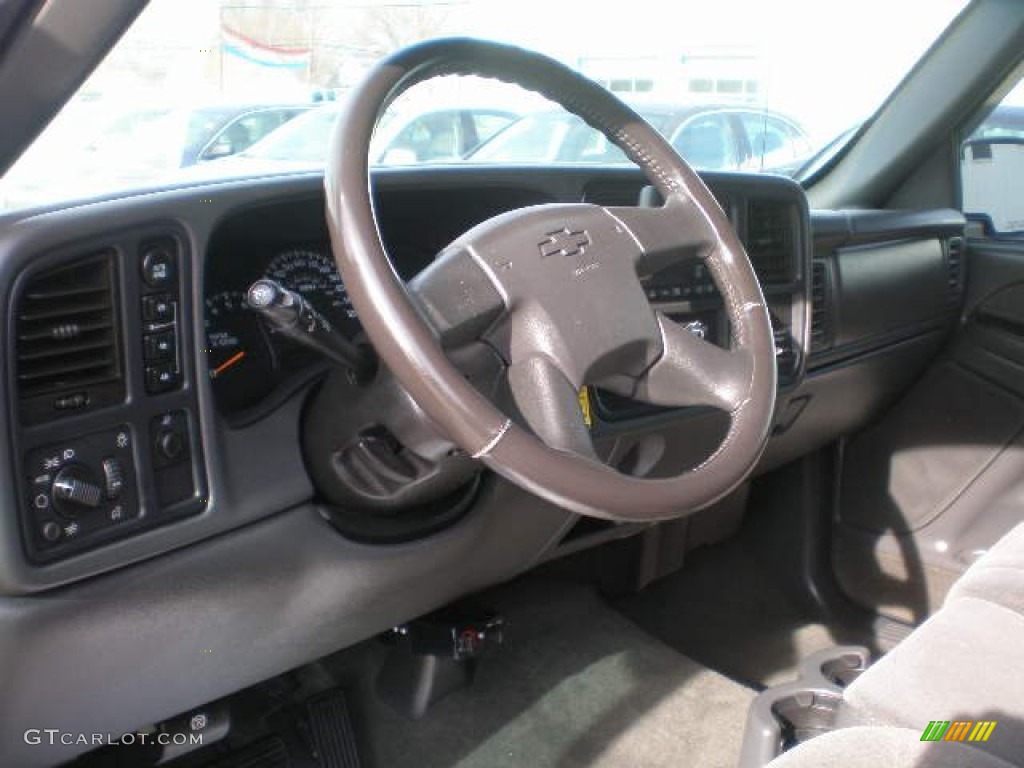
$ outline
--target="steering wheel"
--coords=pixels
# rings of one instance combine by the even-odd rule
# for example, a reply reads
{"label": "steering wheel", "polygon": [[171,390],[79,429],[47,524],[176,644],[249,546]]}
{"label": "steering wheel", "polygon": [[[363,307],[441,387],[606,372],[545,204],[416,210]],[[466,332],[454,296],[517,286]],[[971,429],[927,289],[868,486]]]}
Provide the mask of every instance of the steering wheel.
{"label": "steering wheel", "polygon": [[[750,261],[723,211],[699,178],[659,133],[608,92],[553,59],[515,47],[468,38],[432,40],[397,52],[378,63],[351,94],[334,132],[325,178],[328,223],[337,264],[368,337],[391,372],[421,408],[461,449],[515,484],[576,513],[618,520],[655,520],[676,517],[706,506],[729,492],[748,475],[763,450],[772,418],[776,385],[775,351],[767,307]],[[589,204],[546,204],[504,213],[478,225],[448,245],[425,271],[406,286],[391,266],[378,230],[369,183],[368,150],[377,120],[391,102],[412,85],[440,75],[477,75],[514,83],[554,100],[602,132],[638,164],[666,202],[660,207],[607,207]],[[623,474],[598,461],[578,400],[579,389],[589,383],[632,398],[663,406],[708,405],[728,412],[731,424],[721,444],[702,464],[672,478],[646,478]],[[731,348],[723,349],[700,339],[650,306],[640,280],[674,262],[695,256],[703,259],[722,296],[731,331]],[[470,384],[445,352],[481,340],[497,349],[505,363],[504,383],[518,413],[513,420]]]}

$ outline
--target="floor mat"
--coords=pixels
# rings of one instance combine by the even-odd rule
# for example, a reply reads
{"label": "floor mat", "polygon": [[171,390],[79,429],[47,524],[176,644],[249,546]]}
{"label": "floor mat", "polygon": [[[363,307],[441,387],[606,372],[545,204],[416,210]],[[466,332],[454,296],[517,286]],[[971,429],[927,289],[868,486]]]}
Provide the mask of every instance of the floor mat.
{"label": "floor mat", "polygon": [[779,580],[775,569],[752,536],[741,534],[727,543],[700,548],[689,555],[684,569],[631,596],[615,601],[615,606],[639,626],[681,652],[743,683],[763,687],[794,679],[799,661],[817,651],[839,644],[872,644],[872,638],[866,628],[827,626],[812,619],[807,610],[793,601]]}
{"label": "floor mat", "polygon": [[[506,616],[506,645],[481,665],[475,684],[438,702],[422,720],[410,721],[370,695],[370,674],[362,675],[364,691],[353,701],[353,715],[365,739],[363,764],[382,768],[442,766],[464,768],[572,768],[586,766],[734,767],[737,761],[747,709],[754,692],[692,661],[650,636],[611,608],[588,587],[531,578],[493,594],[492,604]],[[374,646],[371,657],[357,660],[364,672],[378,664],[386,650]],[[351,667],[355,660],[342,654],[326,663]]]}

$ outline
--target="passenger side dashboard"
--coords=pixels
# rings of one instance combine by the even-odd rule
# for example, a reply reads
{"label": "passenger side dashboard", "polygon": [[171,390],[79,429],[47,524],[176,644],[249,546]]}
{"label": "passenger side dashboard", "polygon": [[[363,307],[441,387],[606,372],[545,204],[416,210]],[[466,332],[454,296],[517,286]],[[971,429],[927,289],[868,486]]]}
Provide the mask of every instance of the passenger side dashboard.
{"label": "passenger side dashboard", "polygon": [[779,405],[774,435],[763,463],[765,469],[775,467],[864,427],[894,403],[922,373],[953,330],[963,305],[966,276],[963,216],[955,210],[923,211],[811,211],[811,226],[814,233],[813,258],[810,267],[810,340],[806,377]]}
{"label": "passenger side dashboard", "polygon": [[811,216],[815,239],[812,284],[812,368],[824,366],[945,326],[962,304],[965,284],[964,219],[960,213],[949,209],[923,212],[879,211],[814,211]]}

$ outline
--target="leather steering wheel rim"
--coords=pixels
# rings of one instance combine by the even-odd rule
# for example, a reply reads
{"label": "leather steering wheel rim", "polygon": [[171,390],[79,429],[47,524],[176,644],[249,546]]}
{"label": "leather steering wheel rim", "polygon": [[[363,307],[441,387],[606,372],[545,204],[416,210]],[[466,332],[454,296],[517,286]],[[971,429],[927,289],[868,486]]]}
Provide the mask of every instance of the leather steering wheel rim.
{"label": "leather steering wheel rim", "polygon": [[[750,262],[732,226],[705,185],[659,133],[608,92],[553,59],[512,46],[463,38],[434,40],[401,50],[379,62],[350,95],[335,128],[325,176],[327,215],[334,255],[353,305],[381,359],[426,414],[462,449],[517,485],[579,514],[618,520],[648,521],[677,517],[704,507],[725,495],[745,479],[764,450],[775,404],[776,376],[774,344],[766,303]],[[700,402],[722,403],[730,414],[730,427],[720,446],[702,464],[675,477],[647,478],[624,475],[594,459],[547,443],[511,419],[472,386],[449,360],[421,300],[415,303],[389,261],[378,230],[369,180],[369,145],[378,118],[395,98],[413,85],[439,75],[475,75],[512,82],[557,102],[602,132],[640,166],[676,218],[666,227],[652,214],[626,214],[624,209],[565,208],[566,220],[577,213],[589,221],[584,233],[604,227],[608,216],[615,220],[611,230],[641,246],[666,238],[681,221],[695,231],[681,238],[700,245],[701,255],[722,296],[731,331],[732,351],[715,353],[684,338],[672,322],[648,309],[662,337],[644,364],[631,375],[629,386],[653,403],[680,404],[693,400],[679,393],[706,388]],[[486,264],[471,247],[464,249],[482,270],[462,282],[469,286],[483,275],[493,284],[480,289],[498,293],[508,309],[509,298],[492,265]],[[700,371],[701,360],[729,362],[731,373],[717,381],[715,371]],[[452,296],[471,306],[476,298],[451,289],[452,278],[445,277]],[[566,381],[577,386],[579,377],[567,374]],[[600,257],[599,243],[586,243]],[[561,223],[562,210],[549,212]],[[567,224],[565,233],[579,234]]]}

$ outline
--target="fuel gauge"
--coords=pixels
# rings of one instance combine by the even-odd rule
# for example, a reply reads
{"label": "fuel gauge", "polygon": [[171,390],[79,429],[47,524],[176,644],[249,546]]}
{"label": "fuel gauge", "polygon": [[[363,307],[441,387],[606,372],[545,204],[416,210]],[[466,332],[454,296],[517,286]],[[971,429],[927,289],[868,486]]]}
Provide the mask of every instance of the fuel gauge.
{"label": "fuel gauge", "polygon": [[218,407],[224,412],[236,412],[255,406],[272,392],[276,383],[276,358],[267,336],[267,332],[257,314],[248,307],[243,293],[239,291],[226,291],[207,297],[205,304],[206,353],[208,364],[208,372]]}

